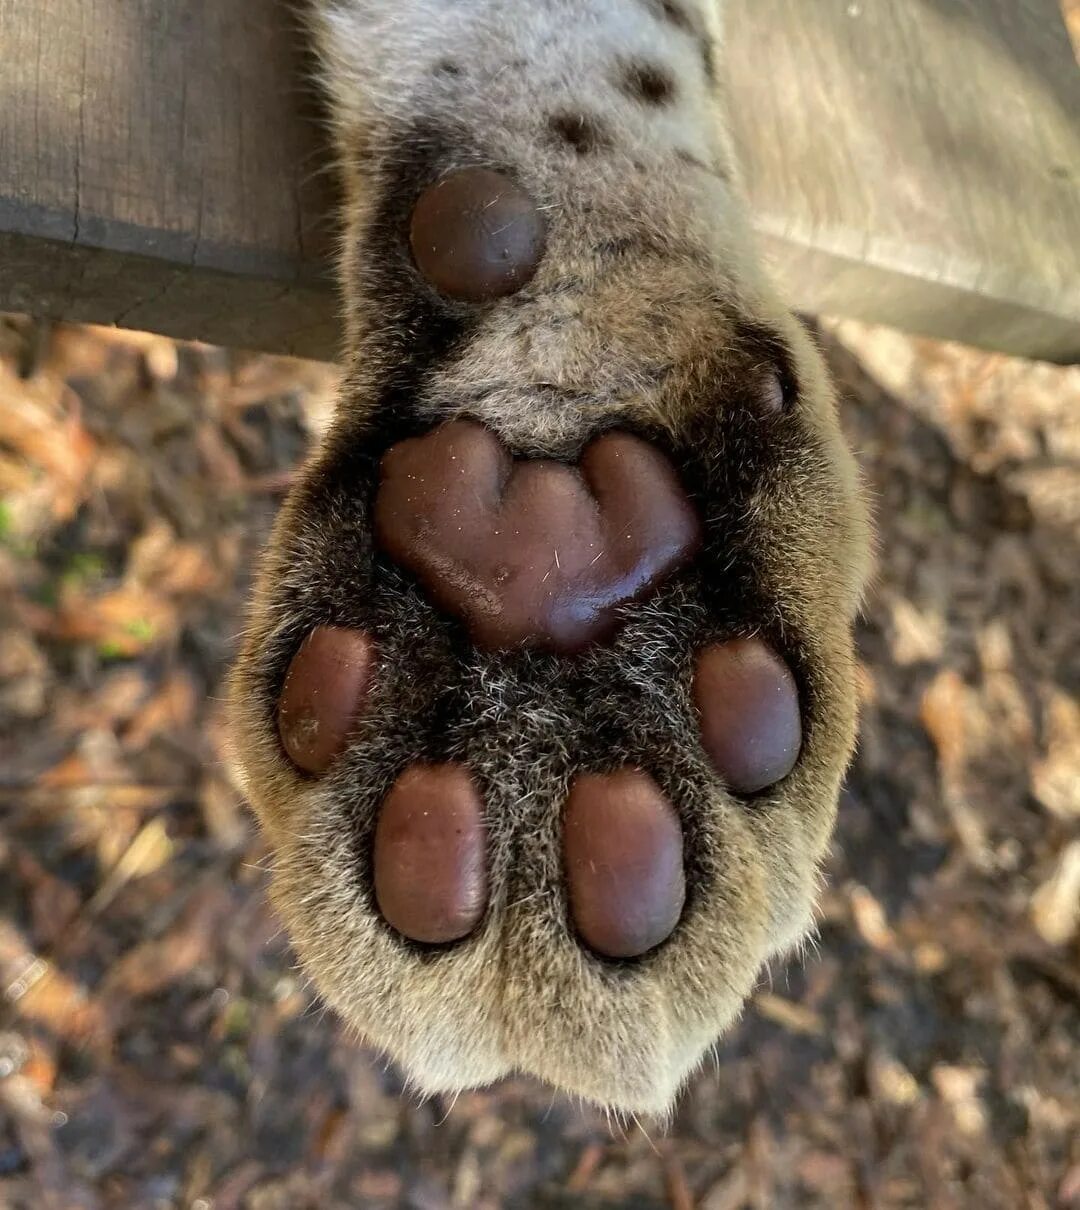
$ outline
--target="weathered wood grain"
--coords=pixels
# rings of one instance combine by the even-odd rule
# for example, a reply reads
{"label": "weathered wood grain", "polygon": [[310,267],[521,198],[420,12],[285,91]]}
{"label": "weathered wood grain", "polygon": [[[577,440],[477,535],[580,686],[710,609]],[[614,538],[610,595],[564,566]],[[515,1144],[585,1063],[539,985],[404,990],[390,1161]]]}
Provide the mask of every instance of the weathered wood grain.
{"label": "weathered wood grain", "polygon": [[325,270],[330,208],[320,170],[324,162],[294,9],[281,0],[0,0],[0,306],[63,317],[162,330],[174,335],[330,357],[337,343],[333,292]]}
{"label": "weathered wood grain", "polygon": [[845,314],[1026,355],[1068,361],[1080,359],[1080,72],[1056,0],[733,0],[729,47],[740,121],[736,130],[760,231],[778,276],[806,311]]}
{"label": "weathered wood grain", "polygon": [[[1056,0],[729,0],[730,61],[739,141],[763,244],[788,294],[802,309],[858,316],[1012,352],[1058,360],[1080,360],[1080,77]],[[291,0],[0,0],[0,307],[159,330],[180,336],[326,357],[336,346],[336,304],[325,266],[331,231],[321,146]]]}

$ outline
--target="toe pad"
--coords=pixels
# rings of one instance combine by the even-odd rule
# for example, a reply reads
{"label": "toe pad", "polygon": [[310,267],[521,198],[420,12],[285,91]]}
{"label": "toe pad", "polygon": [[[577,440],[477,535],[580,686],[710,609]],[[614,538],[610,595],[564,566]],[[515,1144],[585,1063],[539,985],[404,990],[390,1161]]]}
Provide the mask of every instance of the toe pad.
{"label": "toe pad", "polygon": [[374,853],[374,879],[377,904],[386,922],[409,940],[426,944],[445,944],[463,939],[472,932],[482,917],[487,903],[486,837],[481,796],[469,772],[460,765],[450,763],[438,765],[412,765],[399,777],[383,804],[377,826]]}
{"label": "toe pad", "polygon": [[774,651],[760,640],[745,638],[711,646],[699,654],[694,681],[694,698],[698,712],[703,746],[718,774],[733,791],[749,794],[760,791],[784,779],[794,768],[803,742],[798,689],[790,669]]}
{"label": "toe pad", "polygon": [[577,778],[571,790],[564,817],[564,861],[572,917],[580,938],[595,952],[605,957],[622,959],[639,957],[666,940],[678,923],[686,897],[681,828],[675,810],[652,778],[638,770],[629,769],[608,775],[584,775]]}
{"label": "toe pad", "polygon": [[325,773],[345,748],[349,735],[364,708],[370,688],[374,658],[374,646],[370,637],[363,632],[325,625],[315,630],[299,649],[289,668],[278,704],[278,731],[284,750],[294,764],[303,771],[315,775]]}

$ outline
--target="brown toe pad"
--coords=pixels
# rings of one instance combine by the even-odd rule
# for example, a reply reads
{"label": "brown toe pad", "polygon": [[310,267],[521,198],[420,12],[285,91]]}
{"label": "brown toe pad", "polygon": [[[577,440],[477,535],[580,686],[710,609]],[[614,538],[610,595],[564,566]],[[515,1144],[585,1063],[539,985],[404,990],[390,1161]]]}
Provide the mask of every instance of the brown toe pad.
{"label": "brown toe pad", "polygon": [[278,730],[284,750],[294,764],[305,772],[316,775],[325,773],[345,748],[349,735],[365,706],[370,688],[374,658],[374,644],[364,632],[325,625],[313,631],[294,657],[286,677],[278,705]]}
{"label": "brown toe pad", "polygon": [[724,782],[738,793],[754,793],[777,783],[792,771],[800,753],[802,738],[799,693],[790,669],[770,647],[755,638],[713,645],[699,653],[694,682],[694,693],[705,751]]}
{"label": "brown toe pad", "polygon": [[404,936],[422,944],[445,944],[462,939],[472,932],[483,916],[487,901],[486,833],[481,796],[467,768],[449,763],[437,765],[412,764],[397,780],[383,804],[377,825],[374,852],[374,879],[376,899],[385,921]]}
{"label": "brown toe pad", "polygon": [[579,936],[592,950],[605,957],[623,959],[639,957],[666,940],[680,919],[685,899],[682,832],[677,813],[653,779],[640,770],[628,769],[609,775],[588,774],[575,779],[564,814],[564,863],[572,917]]}

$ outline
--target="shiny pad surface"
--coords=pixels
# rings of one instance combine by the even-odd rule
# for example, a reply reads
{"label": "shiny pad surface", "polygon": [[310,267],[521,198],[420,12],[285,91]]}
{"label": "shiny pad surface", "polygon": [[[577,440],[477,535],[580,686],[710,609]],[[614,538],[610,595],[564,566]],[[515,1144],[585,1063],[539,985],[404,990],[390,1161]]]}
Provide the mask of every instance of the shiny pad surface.
{"label": "shiny pad surface", "polygon": [[421,194],[413,212],[410,229],[410,244],[414,262],[425,279],[440,292],[459,301],[481,303],[514,293],[530,281],[543,258],[546,242],[546,224],[544,216],[527,192],[507,176],[482,168],[468,168],[448,175]]}
{"label": "shiny pad surface", "polygon": [[374,879],[377,904],[386,922],[408,939],[425,944],[443,944],[460,940],[472,932],[482,917],[487,903],[486,833],[481,796],[468,770],[455,763],[435,765],[415,764],[406,769],[393,786],[383,804],[377,825],[374,852]]}
{"label": "shiny pad surface", "polygon": [[676,812],[655,781],[641,770],[628,769],[606,775],[591,774],[579,776],[572,786],[564,816],[564,861],[572,918],[579,936],[591,949],[607,958],[637,958],[666,940],[679,921],[685,898],[682,833]]}
{"label": "shiny pad surface", "polygon": [[578,467],[550,460],[514,461],[504,445],[484,427],[471,421],[454,421],[422,437],[401,442],[385,455],[375,511],[376,538],[384,550],[416,576],[438,605],[464,622],[476,644],[489,649],[537,646],[570,655],[615,634],[619,606],[646,596],[658,583],[692,558],[701,543],[700,520],[668,458],[642,439],[619,431],[605,434],[588,445]]}

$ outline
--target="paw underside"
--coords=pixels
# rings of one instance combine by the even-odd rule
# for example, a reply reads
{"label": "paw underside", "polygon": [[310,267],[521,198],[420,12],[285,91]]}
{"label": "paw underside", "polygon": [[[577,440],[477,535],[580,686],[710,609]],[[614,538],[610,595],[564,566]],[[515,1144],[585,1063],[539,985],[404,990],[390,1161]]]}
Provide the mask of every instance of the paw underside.
{"label": "paw underside", "polygon": [[[539,663],[571,682],[565,660],[585,657],[593,644],[611,643],[622,627],[625,607],[654,598],[660,584],[693,560],[701,546],[701,524],[669,461],[646,442],[623,433],[609,433],[588,446],[577,469],[547,459],[514,462],[495,437],[474,422],[453,421],[429,434],[393,445],[382,459],[373,510],[375,542],[385,559],[413,576],[425,597],[456,621],[481,660],[530,649],[550,653],[546,659],[517,659],[522,668]],[[620,761],[577,773],[569,787],[562,822],[562,855],[571,930],[595,956],[636,960],[669,939],[687,902],[682,829],[677,811],[643,761]],[[379,811],[371,854],[374,904],[387,926],[417,945],[446,945],[468,939],[486,915],[489,898],[487,815],[483,794],[467,761],[419,758],[400,773]],[[753,796],[779,782],[793,769],[802,743],[798,688],[788,665],[764,639],[754,637],[712,641],[694,651],[689,662],[690,718],[702,755],[727,789]],[[278,703],[277,726],[283,749],[298,771],[315,778],[332,771],[379,695],[380,628],[331,625],[314,628],[290,662]]]}
{"label": "paw underside", "polygon": [[[323,992],[356,1028],[399,1060],[422,1091],[454,1090],[522,1068],[582,1096],[628,1112],[663,1112],[700,1055],[738,1012],[765,958],[798,942],[808,924],[816,862],[827,836],[850,739],[844,696],[820,670],[836,653],[787,614],[762,566],[762,486],[803,465],[809,442],[796,408],[749,357],[745,395],[665,431],[608,423],[556,458],[518,451],[477,419],[423,420],[396,407],[340,421],[287,508],[264,578],[266,599],[234,684],[240,762],[276,850],[275,894],[299,950]],[[521,192],[493,173],[445,177],[419,198],[410,234],[410,262],[422,286],[469,305],[490,306],[525,287],[543,256],[545,228]]]}

